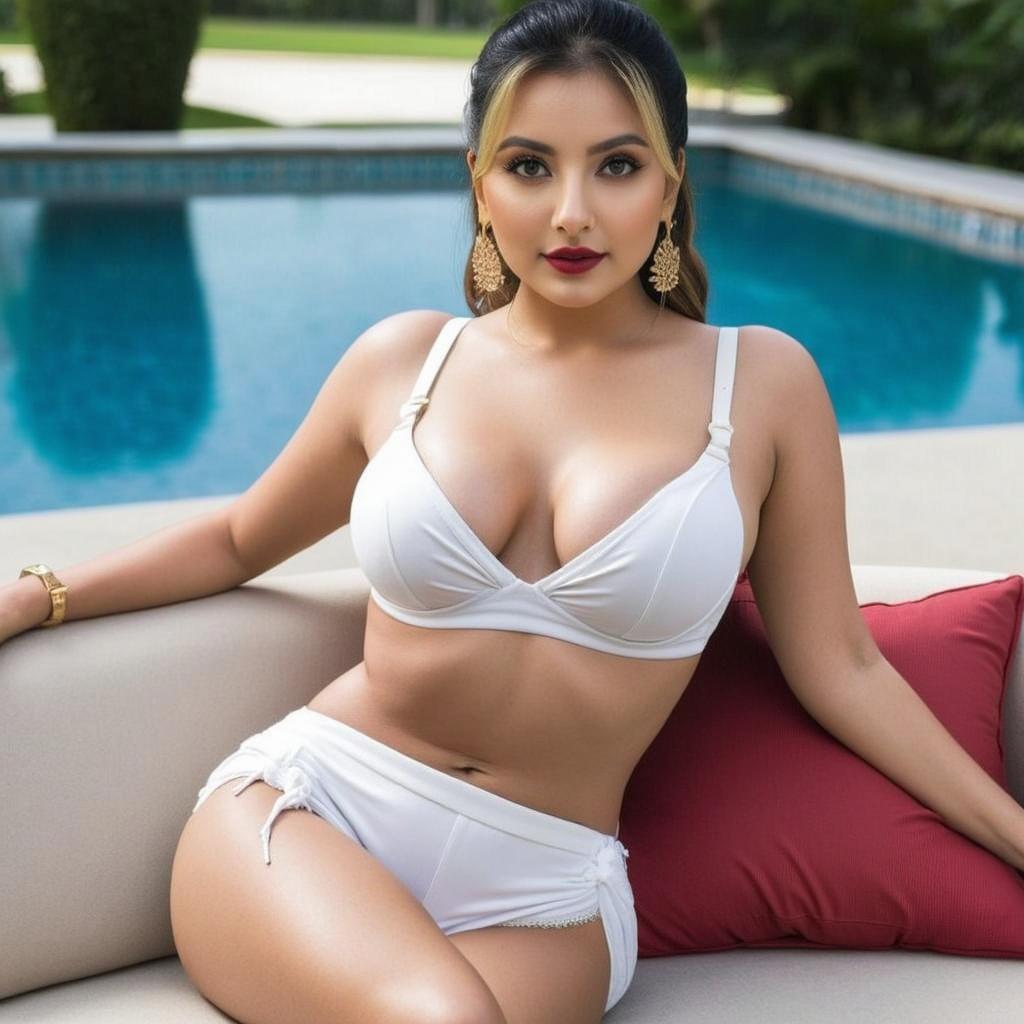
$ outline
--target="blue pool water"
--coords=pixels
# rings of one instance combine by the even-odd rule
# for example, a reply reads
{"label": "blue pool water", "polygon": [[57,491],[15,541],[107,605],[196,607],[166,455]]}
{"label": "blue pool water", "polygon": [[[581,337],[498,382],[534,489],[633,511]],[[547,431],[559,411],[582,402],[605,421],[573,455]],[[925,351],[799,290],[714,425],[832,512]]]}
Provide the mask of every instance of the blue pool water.
{"label": "blue pool water", "polygon": [[[434,192],[221,196],[127,204],[0,199],[0,513],[233,493],[245,490],[276,456],[300,422],[328,372],[351,341],[374,320],[403,309],[430,307],[466,315],[460,280],[472,238],[466,195],[448,190]],[[720,324],[768,324],[794,335],[813,353],[828,385],[842,432],[1024,421],[1024,268],[961,253],[931,242],[716,184],[697,180],[698,246],[708,265],[711,284],[708,321]]]}

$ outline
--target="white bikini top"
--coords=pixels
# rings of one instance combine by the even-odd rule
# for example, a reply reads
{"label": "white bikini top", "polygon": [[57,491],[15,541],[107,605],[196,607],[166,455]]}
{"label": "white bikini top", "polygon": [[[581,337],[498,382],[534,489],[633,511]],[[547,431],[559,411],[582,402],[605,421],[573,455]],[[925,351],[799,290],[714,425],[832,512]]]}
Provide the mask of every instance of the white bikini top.
{"label": "white bikini top", "polygon": [[420,457],[412,433],[439,370],[459,333],[472,317],[454,317],[445,323],[431,348],[395,429],[366,465],[352,495],[349,531],[358,562],[371,584],[371,599],[395,619],[422,627],[495,629],[541,634],[604,652],[645,659],[683,658],[702,651],[730,601],[740,572],[744,538],[742,516],[731,482],[729,452],[732,428],[728,420],[739,329],[723,326],[718,335],[709,444],[691,467],[663,485],[625,520],[553,572],[531,583],[517,577],[489,550],[448,499]]}

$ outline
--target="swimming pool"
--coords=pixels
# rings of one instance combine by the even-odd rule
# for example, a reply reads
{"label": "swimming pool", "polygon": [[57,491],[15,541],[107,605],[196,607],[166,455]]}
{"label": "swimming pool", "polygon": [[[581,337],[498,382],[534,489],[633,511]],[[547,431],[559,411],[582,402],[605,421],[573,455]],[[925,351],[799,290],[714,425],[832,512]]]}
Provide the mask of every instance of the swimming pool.
{"label": "swimming pool", "polygon": [[[283,447],[342,351],[369,323],[404,308],[430,307],[465,315],[460,279],[472,239],[467,197],[449,178],[437,185],[133,198],[0,198],[0,513],[234,493],[246,489]],[[802,340],[822,368],[843,432],[1024,421],[1024,267],[952,249],[938,243],[758,193],[723,178],[713,151],[691,158],[698,221],[697,244],[708,265],[711,284],[708,321],[723,324],[771,324]]]}

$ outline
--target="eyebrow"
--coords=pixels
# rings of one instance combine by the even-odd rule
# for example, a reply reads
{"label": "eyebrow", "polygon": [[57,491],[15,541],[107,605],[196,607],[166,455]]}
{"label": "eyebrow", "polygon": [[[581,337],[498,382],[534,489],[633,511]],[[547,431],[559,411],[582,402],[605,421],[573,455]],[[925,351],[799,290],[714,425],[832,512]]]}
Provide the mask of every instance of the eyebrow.
{"label": "eyebrow", "polygon": [[[633,133],[625,133],[592,145],[586,151],[588,155],[609,150],[616,147],[628,144],[636,144],[649,148],[647,142],[640,136]],[[551,155],[555,155],[555,149],[547,144],[520,136],[509,136],[497,147],[497,152],[510,147],[517,146],[534,149]]]}

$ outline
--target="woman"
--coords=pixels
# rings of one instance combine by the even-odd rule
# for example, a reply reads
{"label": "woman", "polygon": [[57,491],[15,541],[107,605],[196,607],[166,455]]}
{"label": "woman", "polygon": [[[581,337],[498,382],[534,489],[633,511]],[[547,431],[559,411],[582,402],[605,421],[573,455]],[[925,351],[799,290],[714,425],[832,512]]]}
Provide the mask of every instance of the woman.
{"label": "woman", "polygon": [[[474,65],[466,113],[476,241],[465,281],[472,317],[415,309],[375,323],[343,354],[287,448],[253,486],[227,508],[62,574],[70,619],[172,602],[237,587],[350,521],[353,545],[372,586],[362,660],[297,710],[248,739],[211,772],[177,845],[170,892],[173,933],[184,968],[204,997],[246,1024],[443,1021],[479,1024],[592,1024],[624,995],[637,965],[636,917],[617,820],[630,773],[684,691],[745,567],[778,660],[799,698],[838,731],[819,694],[838,682],[865,682],[884,664],[856,604],[846,543],[841,460],[833,411],[815,363],[800,343],[771,327],[715,328],[705,323],[707,276],[691,243],[695,222],[685,164],[685,80],[658,25],[627,0],[537,0],[496,29]],[[902,770],[897,749],[909,735],[921,749],[898,779],[955,818],[970,797],[1010,823],[1010,799],[966,755],[906,687],[890,690],[884,712],[898,714],[902,735],[878,728],[877,763]],[[20,628],[38,624],[60,603],[27,578],[16,585]],[[955,807],[931,785],[937,758],[967,781]]]}

